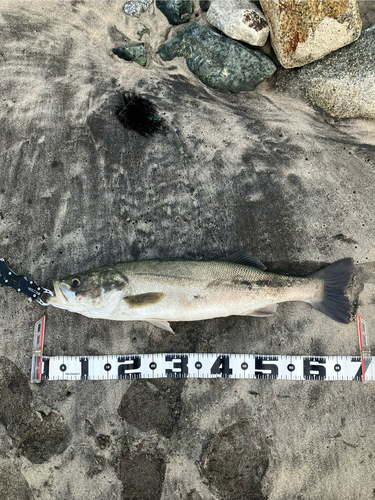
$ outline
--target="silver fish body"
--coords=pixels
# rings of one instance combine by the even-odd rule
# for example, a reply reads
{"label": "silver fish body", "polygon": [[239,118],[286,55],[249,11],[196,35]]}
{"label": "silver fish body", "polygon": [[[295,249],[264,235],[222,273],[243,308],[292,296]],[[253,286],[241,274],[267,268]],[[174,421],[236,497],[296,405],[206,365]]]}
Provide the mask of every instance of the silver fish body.
{"label": "silver fish body", "polygon": [[[102,318],[121,321],[146,321],[171,331],[168,321],[190,321],[235,315],[269,316],[275,313],[277,303],[291,301],[303,301],[308,302],[340,322],[349,322],[349,302],[344,293],[353,270],[352,259],[344,259],[307,277],[295,277],[279,275],[264,271],[264,265],[243,251],[222,260],[211,261],[151,260],[120,263],[95,269],[84,273],[70,276],[62,280],[54,281],[55,296],[47,299],[51,305],[95,318]],[[329,303],[329,311],[324,310],[327,300],[327,287],[332,289],[334,302],[341,304],[336,312],[337,306]]]}

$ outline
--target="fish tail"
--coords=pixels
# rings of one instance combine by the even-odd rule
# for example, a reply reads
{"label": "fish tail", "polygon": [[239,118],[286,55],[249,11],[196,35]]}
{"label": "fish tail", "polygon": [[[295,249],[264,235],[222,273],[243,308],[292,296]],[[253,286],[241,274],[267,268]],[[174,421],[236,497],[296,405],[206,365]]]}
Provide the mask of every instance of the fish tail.
{"label": "fish tail", "polygon": [[354,269],[353,260],[350,258],[344,258],[310,275],[309,278],[318,279],[323,280],[324,286],[323,298],[318,302],[306,301],[311,305],[339,323],[349,323],[350,319],[350,303],[346,293],[346,289],[353,273]]}

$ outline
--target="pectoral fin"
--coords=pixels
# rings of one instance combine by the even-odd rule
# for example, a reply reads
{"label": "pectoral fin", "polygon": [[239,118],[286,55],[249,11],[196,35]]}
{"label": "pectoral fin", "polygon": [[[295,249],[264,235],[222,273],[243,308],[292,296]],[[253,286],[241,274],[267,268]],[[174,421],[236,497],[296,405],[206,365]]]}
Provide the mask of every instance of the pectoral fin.
{"label": "pectoral fin", "polygon": [[269,305],[259,309],[248,312],[242,315],[260,317],[267,317],[272,316],[276,314],[277,304],[271,304]]}
{"label": "pectoral fin", "polygon": [[147,293],[130,296],[123,298],[130,308],[135,308],[151,306],[156,304],[161,301],[165,294],[160,292],[151,293]]}
{"label": "pectoral fin", "polygon": [[174,333],[174,332],[170,325],[168,321],[156,320],[148,319],[144,321],[146,321],[155,326],[168,331],[172,333]]}

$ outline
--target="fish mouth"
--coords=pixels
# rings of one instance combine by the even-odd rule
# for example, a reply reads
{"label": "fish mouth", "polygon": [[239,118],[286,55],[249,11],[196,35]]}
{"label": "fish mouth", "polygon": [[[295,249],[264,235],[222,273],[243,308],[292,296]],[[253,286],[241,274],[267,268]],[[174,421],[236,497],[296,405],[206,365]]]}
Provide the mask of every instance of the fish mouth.
{"label": "fish mouth", "polygon": [[54,292],[55,296],[48,297],[47,302],[52,305],[56,307],[62,307],[65,305],[69,304],[71,300],[75,298],[75,293],[68,289],[66,285],[56,280],[53,282]]}

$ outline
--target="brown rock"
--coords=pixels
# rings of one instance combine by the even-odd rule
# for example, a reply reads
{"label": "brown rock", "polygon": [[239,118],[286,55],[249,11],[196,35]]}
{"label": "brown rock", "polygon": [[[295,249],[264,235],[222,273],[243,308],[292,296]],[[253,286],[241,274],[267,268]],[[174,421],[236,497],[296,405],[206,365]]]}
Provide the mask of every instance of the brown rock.
{"label": "brown rock", "polygon": [[360,36],[362,24],[356,0],[260,0],[263,11],[270,23],[271,42],[275,52],[281,64],[287,68],[299,67],[321,58],[327,54],[344,46],[356,40]]}

